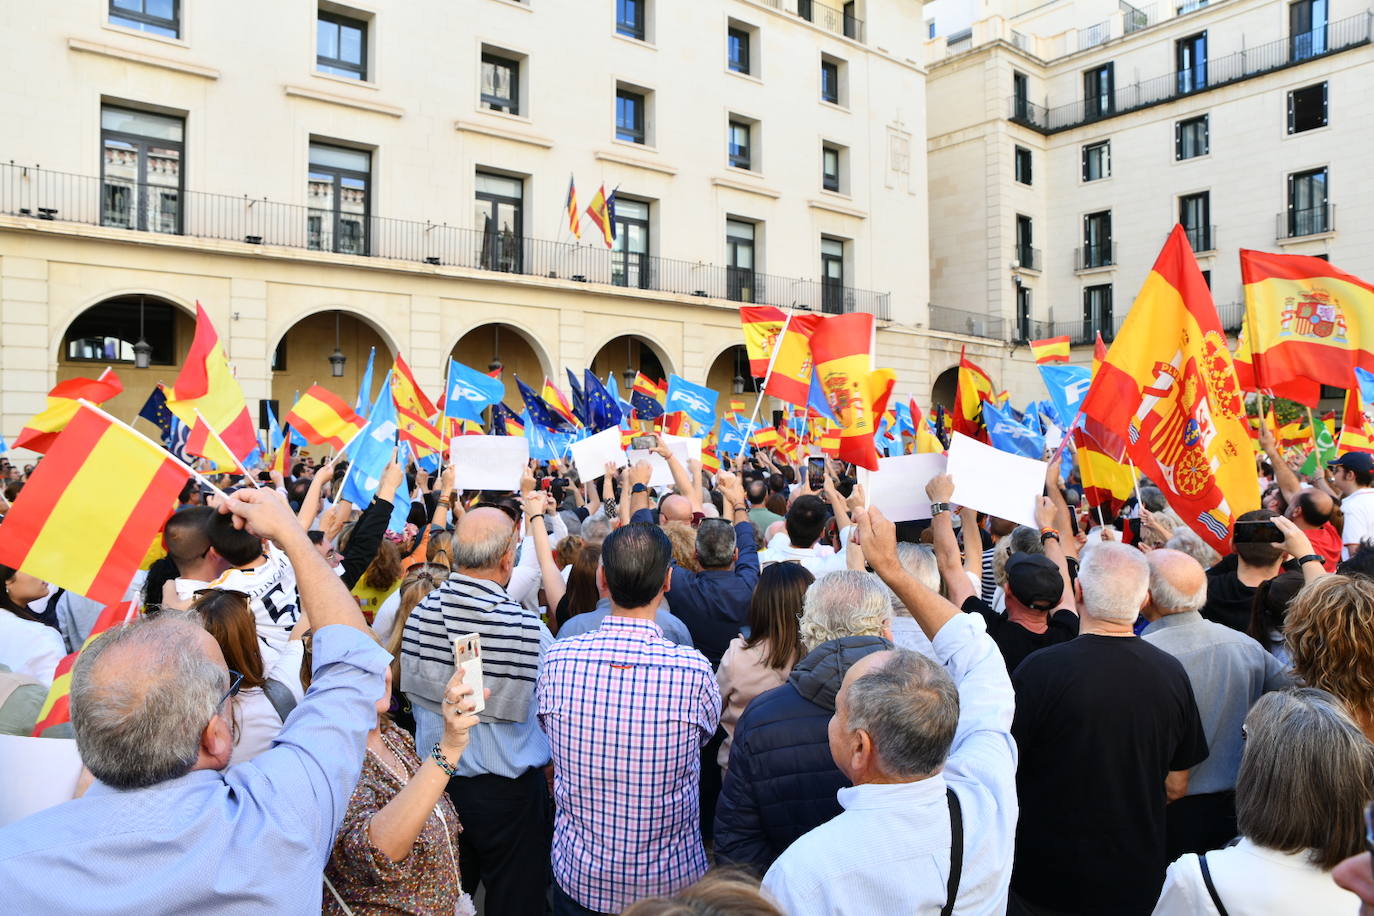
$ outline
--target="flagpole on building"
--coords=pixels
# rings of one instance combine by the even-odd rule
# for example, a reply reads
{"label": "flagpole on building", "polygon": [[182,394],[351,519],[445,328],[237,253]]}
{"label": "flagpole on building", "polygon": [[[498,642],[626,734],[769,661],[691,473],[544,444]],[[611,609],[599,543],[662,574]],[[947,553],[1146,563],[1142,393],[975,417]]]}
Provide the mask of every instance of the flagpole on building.
{"label": "flagpole on building", "polygon": [[185,466],[189,472],[198,482],[207,487],[220,497],[227,500],[228,496],[207,478],[201,474],[192,466],[130,425],[116,418],[88,400],[79,398],[76,402],[86,408],[91,410],[114,425],[117,425],[131,432],[148,443],[150,447],[159,452]]}

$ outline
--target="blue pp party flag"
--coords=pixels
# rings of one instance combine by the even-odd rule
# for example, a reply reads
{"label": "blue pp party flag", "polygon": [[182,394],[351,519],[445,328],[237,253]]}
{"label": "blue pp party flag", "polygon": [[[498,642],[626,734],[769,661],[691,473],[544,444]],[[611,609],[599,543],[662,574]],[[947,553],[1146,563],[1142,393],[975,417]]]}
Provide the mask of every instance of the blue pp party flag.
{"label": "blue pp party flag", "polygon": [[382,473],[390,462],[397,443],[397,423],[395,405],[391,392],[391,374],[389,371],[370,411],[367,429],[352,443],[352,461],[340,497],[352,502],[354,506],[363,507],[370,505],[377,491]]}
{"label": "blue pp party flag", "polygon": [[574,436],[572,432],[561,432],[549,430],[537,423],[526,413],[524,419],[530,457],[537,460],[548,461],[557,460],[564,456]]}
{"label": "blue pp party flag", "polygon": [[[388,524],[388,530],[397,533],[403,533],[411,506],[411,496],[408,486],[408,478],[403,480],[393,497],[393,508]],[[410,443],[404,441],[399,444],[397,462],[404,471],[410,460]]]}
{"label": "blue pp party flag", "polygon": [[1038,368],[1056,411],[1061,419],[1061,426],[1074,423],[1078,417],[1079,411],[1091,383],[1091,371],[1085,366],[1062,364],[1040,364]]}
{"label": "blue pp party flag", "polygon": [[504,382],[450,359],[448,390],[445,398],[444,413],[446,417],[458,418],[482,424],[481,410],[501,400],[504,394]]}
{"label": "blue pp party flag", "polygon": [[3,454],[9,451],[9,447],[4,437],[0,435],[0,454]]}
{"label": "blue pp party flag", "polygon": [[1360,393],[1361,400],[1366,404],[1374,404],[1374,373],[1358,367],[1357,366],[1354,370]]}
{"label": "blue pp party flag", "polygon": [[702,385],[692,383],[675,374],[670,374],[668,380],[668,389],[663,409],[665,413],[682,412],[695,422],[708,426],[714,425],[716,418],[716,408],[719,397],[718,393]]}
{"label": "blue pp party flag", "polygon": [[584,421],[586,426],[596,433],[619,425],[624,415],[617,398],[602,385],[589,368],[584,371],[583,395],[585,416]]}
{"label": "blue pp party flag", "polygon": [[375,356],[376,351],[374,346],[370,351],[366,367],[362,377],[354,409],[364,420],[369,416]]}
{"label": "blue pp party flag", "polygon": [[265,402],[264,407],[268,421],[268,447],[270,451],[275,452],[281,447],[284,440],[284,436],[276,416],[272,410],[270,403]]}
{"label": "blue pp party flag", "polygon": [[989,400],[982,403],[984,421],[989,435],[989,444],[1000,450],[1040,460],[1044,457],[1045,443],[1043,436],[1015,420],[1007,410],[998,407]]}

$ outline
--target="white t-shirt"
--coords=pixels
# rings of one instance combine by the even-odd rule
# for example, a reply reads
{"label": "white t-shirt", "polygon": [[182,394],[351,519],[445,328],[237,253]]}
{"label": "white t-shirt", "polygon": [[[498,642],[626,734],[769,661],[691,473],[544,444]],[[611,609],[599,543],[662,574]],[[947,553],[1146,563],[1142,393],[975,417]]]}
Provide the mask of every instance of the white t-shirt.
{"label": "white t-shirt", "polygon": [[299,618],[298,596],[294,572],[284,552],[269,543],[267,547],[266,562],[254,567],[229,569],[207,587],[239,591],[248,595],[262,647],[264,664],[269,667],[286,645],[291,630]]}
{"label": "white t-shirt", "polygon": [[[234,713],[237,735],[230,761],[231,766],[251,759],[269,748],[284,724],[262,687],[242,690],[234,700]],[[300,679],[300,668],[303,656],[303,640],[294,640],[289,642],[271,663],[265,662],[265,677],[282,682],[299,703],[303,697],[303,690]]]}
{"label": "white t-shirt", "polygon": [[0,661],[13,672],[31,676],[47,687],[51,685],[57,664],[68,654],[62,636],[57,630],[42,623],[23,619],[8,610],[0,610]]}
{"label": "white t-shirt", "polygon": [[[1344,518],[1341,535],[1343,544],[1357,544],[1366,539],[1374,538],[1374,488],[1362,488],[1343,498],[1341,502],[1341,508]],[[1349,551],[1342,547],[1342,559],[1348,559]]]}
{"label": "white t-shirt", "polygon": [[384,646],[389,643],[391,637],[400,603],[400,588],[398,587],[381,603],[374,617],[371,627]]}

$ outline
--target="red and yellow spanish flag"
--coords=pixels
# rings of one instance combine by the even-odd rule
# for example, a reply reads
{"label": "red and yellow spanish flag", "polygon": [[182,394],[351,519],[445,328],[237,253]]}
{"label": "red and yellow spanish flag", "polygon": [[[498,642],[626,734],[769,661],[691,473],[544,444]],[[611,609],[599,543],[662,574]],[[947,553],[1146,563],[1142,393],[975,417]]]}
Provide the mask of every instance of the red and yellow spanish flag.
{"label": "red and yellow spanish flag", "polygon": [[805,313],[792,315],[777,344],[777,352],[764,387],[764,393],[794,405],[807,406],[813,367],[812,338],[830,319],[825,315]]}
{"label": "red and yellow spanish flag", "polygon": [[1348,384],[1343,417],[1343,425],[1337,447],[1338,453],[1357,452],[1374,453],[1374,426],[1370,421],[1370,416],[1374,414],[1374,405],[1364,403],[1359,385],[1353,378]]}
{"label": "red and yellow spanish flag", "polygon": [[[1316,407],[1320,399],[1320,382],[1305,378],[1294,378],[1278,383],[1274,387],[1263,389],[1263,393],[1272,398],[1277,397],[1288,399],[1304,405]],[[1245,392],[1257,392],[1261,391],[1256,382],[1249,343],[1248,319],[1244,319],[1233,358],[1238,386]]]}
{"label": "red and yellow spanish flag", "polygon": [[24,448],[41,453],[46,452],[78,409],[78,400],[83,399],[98,405],[122,392],[122,384],[112,369],[107,367],[96,379],[81,377],[66,380],[57,384],[49,393],[45,409],[29,421],[12,444],[11,448]]}
{"label": "red and yellow spanish flag", "polygon": [[757,378],[766,378],[769,360],[786,321],[786,315],[780,309],[770,306],[741,306],[740,315],[751,376]]}
{"label": "red and yellow spanish flag", "polygon": [[613,247],[614,241],[614,227],[611,209],[603,182],[598,189],[587,209],[586,212],[601,231],[607,248]]}
{"label": "red and yellow spanish flag", "polygon": [[1034,359],[1037,364],[1068,363],[1070,359],[1070,339],[1068,335],[1031,341],[1030,345]]}
{"label": "red and yellow spanish flag", "polygon": [[[1354,367],[1374,370],[1374,287],[1319,258],[1302,255],[1275,254],[1241,249],[1240,256],[1245,295],[1248,345],[1255,385],[1283,397],[1291,397],[1279,388],[1299,380],[1308,394],[1321,383],[1343,388],[1349,385]],[[1301,402],[1315,407],[1316,399]]]}
{"label": "red and yellow spanish flag", "polygon": [[[207,458],[219,467],[241,467],[244,459],[258,447],[255,428],[247,408],[242,389],[232,372],[224,349],[206,310],[197,301],[197,317],[195,334],[188,356],[174,384],[165,390],[167,408],[192,430],[186,445],[187,452]],[[197,411],[204,421],[198,424]]]}
{"label": "red and yellow spanish flag", "polygon": [[703,446],[701,454],[701,460],[702,468],[709,473],[715,474],[719,472],[721,467],[721,463],[714,444]]}
{"label": "red and yellow spanish flag", "polygon": [[419,457],[443,452],[444,444],[438,430],[428,419],[437,413],[437,408],[427,397],[417,383],[409,367],[398,352],[394,362],[394,370],[391,375],[391,390],[397,413],[398,434],[402,440],[410,442]]}
{"label": "red and yellow spanish flag", "polygon": [[192,473],[187,466],[143,436],[98,409],[82,405],[40,463],[0,525],[0,562],[98,602],[108,604],[121,601],[154,538],[176,506],[178,495]]}
{"label": "red and yellow spanish flag", "polygon": [[545,376],[540,397],[560,416],[575,427],[580,427],[583,423],[576,417],[572,404],[564,393]]}
{"label": "red and yellow spanish flag", "polygon": [[290,466],[291,448],[290,433],[284,430],[286,434],[281,445],[275,452],[270,469],[281,474],[283,478],[288,475]]}
{"label": "red and yellow spanish flag", "polygon": [[772,427],[762,427],[754,432],[750,438],[754,445],[760,448],[771,448],[776,447],[779,442],[779,436],[777,430]]}
{"label": "red and yellow spanish flag", "polygon": [[967,359],[962,347],[961,352],[952,422],[952,431],[966,435],[983,442],[989,441],[982,415],[982,402],[994,399],[994,390],[990,377],[983,369]]}
{"label": "red and yellow spanish flag", "polygon": [[890,370],[873,370],[874,316],[866,313],[851,313],[829,317],[815,332],[810,341],[821,390],[839,422],[839,458],[870,470],[877,470],[879,457],[874,437],[895,383],[895,374]]}
{"label": "red and yellow spanish flag", "polygon": [[922,454],[936,454],[945,452],[944,447],[935,433],[931,425],[924,417],[914,398],[909,401],[913,424],[915,428],[915,453]]}
{"label": "red and yellow spanish flag", "polygon": [[343,399],[319,385],[312,385],[300,398],[283,419],[283,425],[293,426],[311,445],[329,445],[336,451],[341,451],[366,425],[366,421]]}
{"label": "red and yellow spanish flag", "polygon": [[[1084,488],[1084,498],[1087,504],[1098,509],[1099,522],[1106,524],[1116,517],[1132,494],[1135,486],[1135,473],[1126,459],[1126,439],[1092,417],[1084,414],[1074,433],[1078,467]],[[1099,331],[1096,336],[1092,372],[1094,383],[1107,356],[1107,349]]]}
{"label": "red and yellow spanish flag", "polygon": [[1182,226],[1175,226],[1085,397],[1083,412],[1112,430],[1126,430],[1127,450],[1136,467],[1168,493],[1170,505],[1197,534],[1221,553],[1228,550],[1234,518],[1259,506],[1258,478],[1248,437],[1244,404],[1221,323]]}
{"label": "red and yellow spanish flag", "polygon": [[80,653],[100,635],[135,618],[139,612],[139,603],[135,600],[107,605],[98,616],[81,648],[65,656],[56,667],[53,681],[47,696],[39,712],[32,737],[44,737],[46,730],[70,721],[70,702],[71,672]]}

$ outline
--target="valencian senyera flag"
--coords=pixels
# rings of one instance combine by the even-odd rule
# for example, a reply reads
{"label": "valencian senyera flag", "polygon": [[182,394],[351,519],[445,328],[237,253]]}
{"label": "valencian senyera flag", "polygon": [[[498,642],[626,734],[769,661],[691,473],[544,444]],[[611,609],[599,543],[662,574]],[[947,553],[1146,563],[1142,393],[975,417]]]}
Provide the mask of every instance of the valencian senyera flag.
{"label": "valencian senyera flag", "polygon": [[1176,225],[1137,297],[1084,402],[1083,412],[1114,430],[1127,430],[1127,451],[1137,468],[1167,492],[1170,505],[1194,531],[1219,552],[1227,553],[1234,518],[1259,506],[1259,489],[1243,401],[1219,317],[1182,227]]}
{"label": "valencian senyera flag", "polygon": [[1308,392],[1318,383],[1344,388],[1350,386],[1353,368],[1374,369],[1374,287],[1319,258],[1304,255],[1274,254],[1241,249],[1240,257],[1246,304],[1246,336],[1255,384],[1259,389],[1277,392],[1287,383],[1302,380]]}

